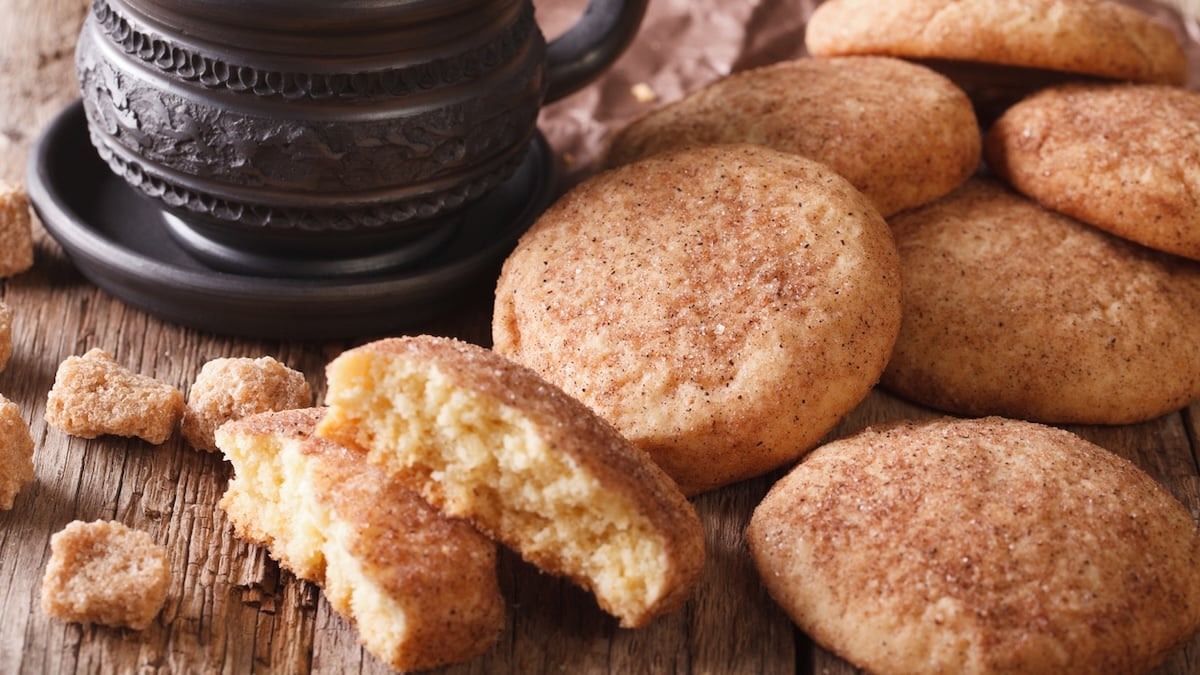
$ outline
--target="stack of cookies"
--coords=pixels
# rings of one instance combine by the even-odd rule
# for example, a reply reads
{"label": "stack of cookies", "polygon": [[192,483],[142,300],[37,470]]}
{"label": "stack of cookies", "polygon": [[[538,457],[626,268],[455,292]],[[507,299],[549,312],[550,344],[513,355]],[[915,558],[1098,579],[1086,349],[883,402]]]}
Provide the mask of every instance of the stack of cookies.
{"label": "stack of cookies", "polygon": [[[1126,5],[1099,1],[903,2],[881,9],[864,0],[835,0],[822,5],[808,26],[809,51],[829,59],[865,54],[932,60],[959,74],[971,69],[977,83],[994,67],[1022,73],[1034,87],[1047,81],[1039,75],[1053,72],[1056,84],[1033,91],[1001,111],[985,130],[984,169],[960,189],[937,202],[890,218],[902,260],[904,321],[882,384],[915,402],[960,415],[1000,415],[1050,423],[1121,424],[1144,421],[1178,409],[1200,397],[1200,210],[1200,93],[1186,89],[1185,55],[1173,32]],[[976,105],[996,105],[995,97]]]}
{"label": "stack of cookies", "polygon": [[[1128,424],[1152,419],[1200,399],[1200,154],[1200,94],[1187,90],[1184,53],[1172,31],[1127,6],[1104,0],[828,0],[814,14],[806,38],[811,57],[738,73],[641,117],[612,137],[604,171],[565,194],[524,236],[503,268],[495,293],[494,350],[529,367],[609,421],[692,495],[796,464],[756,510],[747,538],[771,596],[820,644],[871,672],[1145,672],[1200,629],[1200,533],[1186,508],[1135,466],[1050,424]],[[877,384],[928,408],[967,418],[902,423],[822,445],[829,433]]]}

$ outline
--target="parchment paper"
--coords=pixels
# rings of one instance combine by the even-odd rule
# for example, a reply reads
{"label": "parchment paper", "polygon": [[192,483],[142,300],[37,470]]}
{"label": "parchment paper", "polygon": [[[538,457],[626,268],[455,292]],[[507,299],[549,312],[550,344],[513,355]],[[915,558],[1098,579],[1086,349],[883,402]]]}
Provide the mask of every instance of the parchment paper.
{"label": "parchment paper", "polygon": [[[803,45],[805,23],[820,0],[652,0],[636,39],[608,72],[586,88],[544,108],[538,124],[560,159],[561,188],[565,189],[593,172],[607,136],[643,112],[677,99],[731,72],[807,55]],[[1131,0],[1125,3],[1147,12],[1173,28],[1188,50],[1191,87],[1200,83],[1200,30],[1196,21],[1185,21],[1178,10],[1200,10],[1200,0]],[[586,0],[535,0],[536,16],[548,40],[560,34],[578,18],[586,4]]]}

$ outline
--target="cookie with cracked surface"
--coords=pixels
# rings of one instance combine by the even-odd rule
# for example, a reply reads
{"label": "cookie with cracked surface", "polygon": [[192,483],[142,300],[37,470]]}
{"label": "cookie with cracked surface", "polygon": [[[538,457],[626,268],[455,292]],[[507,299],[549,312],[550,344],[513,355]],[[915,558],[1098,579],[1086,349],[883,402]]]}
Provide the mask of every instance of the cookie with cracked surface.
{"label": "cookie with cracked surface", "polygon": [[324,409],[308,408],[255,414],[222,425],[216,432],[217,444],[234,466],[235,474],[221,503],[241,537],[268,548],[275,559],[300,577],[319,584],[333,609],[354,622],[365,648],[384,663],[398,670],[420,670],[464,662],[482,654],[496,642],[505,622],[505,605],[497,584],[496,545],[464,521],[444,517],[413,492],[391,480],[360,453],[312,434]]}
{"label": "cookie with cracked surface", "polygon": [[1143,12],[1110,0],[901,0],[885,3],[868,0],[828,0],[816,8],[808,23],[805,37],[807,49],[814,55],[831,56],[871,54],[913,58],[941,59],[1042,69],[1119,80],[1180,85],[1186,83],[1186,57],[1182,46],[1173,31]]}
{"label": "cookie with cracked surface", "polygon": [[538,372],[590,406],[657,461],[687,493],[695,494],[759,475],[794,461],[817,444],[874,387],[891,351],[900,322],[900,265],[891,231],[870,200],[829,167],[799,156],[753,145],[723,145],[668,152],[611,170],[579,185],[550,208],[526,234],[505,263],[497,286],[493,323],[494,349]]}
{"label": "cookie with cracked surface", "polygon": [[1173,29],[1134,7],[1107,0],[900,0],[892,3],[869,0],[830,0],[819,5],[808,22],[805,41],[811,54],[823,56],[884,55],[918,61],[946,75],[968,93],[982,122],[988,127],[1006,108],[1038,89],[1076,80],[1125,81],[1181,85],[1187,81],[1187,59],[1183,48]]}
{"label": "cookie with cracked surface", "polygon": [[1157,85],[1070,85],[1040,91],[1007,110],[990,129],[985,142],[988,162],[995,172],[1020,191],[1044,206],[1146,246],[1200,261],[1200,211],[1197,207],[1200,181],[1200,91]]}
{"label": "cookie with cracked surface", "polygon": [[637,628],[681,608],[698,582],[705,558],[703,531],[697,513],[666,474],[591,410],[530,370],[480,346],[445,338],[419,336],[380,340],[342,353],[327,366],[327,412],[316,433],[365,451],[369,460],[449,515],[465,518],[546,572],[566,577],[593,593],[602,609],[619,618],[623,627]]}
{"label": "cookie with cracked surface", "polygon": [[880,384],[899,394],[928,406],[963,415],[998,415],[1050,423],[1123,424],[1147,420],[1184,407],[1200,395],[1200,263],[1139,246],[1036,204],[995,180],[973,179],[945,199],[891,219],[902,261],[904,318],[896,346]]}
{"label": "cookie with cracked surface", "polygon": [[721,143],[751,143],[797,154],[825,163],[870,197],[884,217],[937,199],[965,181],[978,168],[981,152],[980,128],[967,95],[946,78],[923,66],[892,58],[866,56],[838,58],[812,58],[781,62],[728,76],[684,98],[642,116],[617,133],[609,145],[606,162],[613,167],[674,148]]}
{"label": "cookie with cracked surface", "polygon": [[947,419],[878,426],[818,448],[773,487],[753,513],[747,533],[751,554],[770,595],[813,640],[873,673],[1136,673],[1150,670],[1200,629],[1200,533],[1188,510],[1159,484],[1131,463],[1064,430],[1002,418]]}

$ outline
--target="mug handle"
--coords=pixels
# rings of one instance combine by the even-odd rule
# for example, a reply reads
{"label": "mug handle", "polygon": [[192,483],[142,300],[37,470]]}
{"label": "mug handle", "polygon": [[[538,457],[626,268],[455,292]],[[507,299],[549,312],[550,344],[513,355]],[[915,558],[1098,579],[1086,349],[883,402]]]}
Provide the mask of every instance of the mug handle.
{"label": "mug handle", "polygon": [[591,0],[580,18],[569,30],[547,44],[547,74],[548,86],[544,103],[550,103],[574,92],[591,82],[613,63],[627,47],[636,34],[646,10],[649,0]]}

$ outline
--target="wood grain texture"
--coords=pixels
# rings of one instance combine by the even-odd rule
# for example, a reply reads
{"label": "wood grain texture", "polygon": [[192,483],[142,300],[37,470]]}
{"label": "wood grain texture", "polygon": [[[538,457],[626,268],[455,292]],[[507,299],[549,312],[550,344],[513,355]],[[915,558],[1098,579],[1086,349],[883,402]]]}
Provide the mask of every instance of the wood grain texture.
{"label": "wood grain texture", "polygon": [[[36,478],[0,520],[0,673],[298,673],[389,672],[359,646],[353,625],[331,611],[316,588],[283,571],[261,550],[238,540],[218,504],[231,470],[219,455],[193,451],[177,436],[159,447],[121,438],[78,439],[46,425],[41,417],[57,365],[68,356],[101,346],[131,370],[156,377],[186,392],[202,363],[217,357],[270,355],[306,374],[318,398],[323,394],[323,365],[352,343],[247,340],[202,333],[164,323],[129,307],[89,284],[39,227],[34,269],[0,283],[0,298],[15,311],[15,355],[0,377],[0,392],[18,404],[36,442]],[[584,591],[545,575],[510,554],[502,554],[499,569],[509,620],[497,646],[479,659],[444,671],[456,675],[503,673],[855,673],[855,669],[805,640],[765,595],[748,556],[743,535],[750,513],[778,473],[702,496],[695,501],[706,526],[709,561],[701,585],[684,610],[639,631],[621,630]],[[72,520],[115,519],[147,531],[170,552],[173,577],[167,602],[157,621],[142,632],[69,624],[46,617],[38,605],[41,575],[49,554],[49,537]],[[72,61],[73,46],[88,5],[85,0],[0,0],[0,179],[22,180],[30,145],[49,119],[77,96]],[[1180,413],[1130,427],[1073,429],[1082,435],[1133,460],[1166,485],[1200,519],[1199,405]],[[490,303],[483,298],[414,330],[490,344]],[[834,432],[839,436],[885,420],[933,414],[877,391]],[[1200,675],[1200,637],[1159,669],[1160,675]]]}

